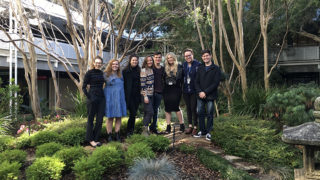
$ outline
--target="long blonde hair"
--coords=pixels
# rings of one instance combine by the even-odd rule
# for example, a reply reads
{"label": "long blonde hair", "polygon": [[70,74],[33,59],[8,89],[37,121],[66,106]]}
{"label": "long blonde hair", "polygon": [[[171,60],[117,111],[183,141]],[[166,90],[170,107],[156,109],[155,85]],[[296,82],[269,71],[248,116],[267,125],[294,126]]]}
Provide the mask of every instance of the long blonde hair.
{"label": "long blonde hair", "polygon": [[118,66],[117,75],[120,79],[121,75],[120,68],[120,62],[118,61],[119,60],[114,59],[110,60],[108,64],[106,69],[103,71],[106,72],[106,75],[108,78],[111,74],[112,76],[112,63],[114,62],[118,62]]}
{"label": "long blonde hair", "polygon": [[[171,52],[170,51],[167,55],[166,53],[165,60],[165,71],[167,75],[167,76],[171,77],[171,73],[170,72],[172,71],[174,76],[176,76],[178,69],[178,63],[177,58],[175,54]],[[170,56],[175,60],[173,64],[174,65],[169,65],[168,60],[168,56]]]}

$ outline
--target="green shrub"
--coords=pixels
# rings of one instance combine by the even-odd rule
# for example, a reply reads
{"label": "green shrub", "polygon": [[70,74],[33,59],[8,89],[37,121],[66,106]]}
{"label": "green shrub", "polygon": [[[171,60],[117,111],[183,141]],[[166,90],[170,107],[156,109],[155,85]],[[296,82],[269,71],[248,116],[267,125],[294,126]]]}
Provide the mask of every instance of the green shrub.
{"label": "green shrub", "polygon": [[163,152],[167,150],[169,148],[170,142],[168,138],[161,136],[151,135],[147,138],[147,142],[152,149],[153,151],[158,152]]}
{"label": "green shrub", "polygon": [[31,146],[31,139],[28,134],[25,133],[20,136],[21,137],[16,138],[15,144],[16,146],[16,148],[21,149],[25,149]]}
{"label": "green shrub", "polygon": [[188,145],[184,143],[182,145],[181,143],[178,147],[178,150],[183,153],[188,154],[194,154],[192,153],[196,152],[196,148],[190,145]]}
{"label": "green shrub", "polygon": [[304,85],[300,84],[300,85],[291,87],[287,89],[275,91],[276,92],[271,93],[267,96],[266,103],[264,106],[265,116],[269,118],[274,120],[281,125],[284,124],[291,126],[299,125],[305,122],[313,121],[314,119],[312,112],[313,112],[313,103],[315,99],[320,93],[320,89],[316,85],[312,84],[308,84]]}
{"label": "green shrub", "polygon": [[87,119],[88,118],[85,118],[77,116],[68,116],[63,118],[63,121],[52,122],[52,123],[46,125],[46,130],[50,131],[54,131],[60,134],[69,129],[77,128],[81,128],[86,129]]}
{"label": "green shrub", "polygon": [[58,151],[62,149],[64,147],[60,144],[55,142],[50,142],[52,143],[46,143],[38,146],[36,150],[36,157],[52,156]]}
{"label": "green shrub", "polygon": [[275,123],[271,121],[252,119],[245,117],[231,117],[227,118],[217,118],[214,122],[214,130],[212,133],[212,140],[218,145],[223,148],[226,153],[242,157],[250,161],[261,164],[266,168],[272,168],[275,164],[283,166],[288,166],[292,168],[300,166],[302,163],[301,156],[302,158],[301,152],[293,146],[287,144],[281,141],[281,134],[277,133],[276,129],[273,128]]}
{"label": "green shrub", "polygon": [[54,154],[54,157],[56,157],[63,161],[65,165],[64,171],[70,171],[73,166],[74,166],[75,162],[81,158],[86,156],[87,154],[87,152],[81,147],[73,147],[69,148],[64,148],[58,151]]}
{"label": "green shrub", "polygon": [[232,108],[233,114],[240,115],[248,115],[254,117],[261,117],[263,113],[263,107],[262,109],[263,104],[265,104],[267,95],[265,90],[264,88],[257,85],[252,85],[247,91],[246,97],[246,101],[245,102],[242,98],[242,93],[240,90],[234,95],[233,96],[233,104]]}
{"label": "green shrub", "polygon": [[19,179],[17,178],[20,176],[20,172],[21,164],[17,162],[11,162],[11,163],[7,161],[2,161],[0,164],[0,179],[7,180]]}
{"label": "green shrub", "polygon": [[1,153],[0,154],[0,162],[7,161],[11,163],[14,162],[18,162],[22,164],[24,164],[25,161],[27,156],[27,153],[24,151],[16,149],[12,150],[7,150]]}
{"label": "green shrub", "polygon": [[107,173],[114,173],[120,170],[119,166],[123,165],[123,160],[122,155],[123,157],[123,152],[120,148],[119,150],[119,146],[113,145],[105,145],[100,147],[99,147],[94,151],[90,157],[96,159],[96,162],[102,165],[105,169]]}
{"label": "green shrub", "polygon": [[54,142],[60,142],[60,137],[58,133],[57,132],[49,131],[41,131],[39,132],[33,136],[32,135],[31,141],[31,145],[33,146],[37,146],[45,143]]}
{"label": "green shrub", "polygon": [[234,180],[253,180],[256,178],[251,177],[247,172],[234,168],[228,161],[219,156],[215,155],[209,151],[203,148],[200,148],[197,152],[197,156],[201,163],[205,165],[208,168],[215,171],[219,171],[220,172],[223,179]]}
{"label": "green shrub", "polygon": [[101,179],[101,176],[105,173],[112,174],[118,172],[123,164],[123,151],[121,146],[120,143],[112,143],[114,144],[110,144],[99,147],[92,153],[92,155],[86,158],[84,157],[75,163],[73,170],[74,170],[76,175],[78,179],[91,180]]}
{"label": "green shrub", "polygon": [[5,150],[10,148],[13,141],[13,137],[9,136],[0,136],[0,152],[5,151]]}
{"label": "green shrub", "polygon": [[69,129],[63,132],[60,137],[62,143],[63,143],[67,145],[74,146],[79,145],[84,143],[86,134],[86,130],[87,129],[83,128],[78,127],[80,128],[75,128]]}
{"label": "green shrub", "polygon": [[[18,85],[14,85],[14,79],[10,79],[11,82],[13,82],[13,84],[11,84],[3,86],[2,83],[3,82],[1,78],[0,79],[0,115],[8,115],[10,114],[10,110],[13,112],[20,110],[18,108],[22,102],[22,97],[19,92],[20,92],[20,89]],[[9,103],[11,100],[12,104],[17,104],[17,106],[9,106]],[[2,125],[0,121],[0,133],[2,129],[1,125]],[[17,96],[13,96],[14,93],[17,93]],[[17,109],[14,108],[17,107]],[[12,94],[9,93],[11,92]]]}
{"label": "green shrub", "polygon": [[140,142],[146,142],[147,140],[148,139],[144,136],[140,134],[133,134],[133,135],[126,139],[125,142],[129,144],[132,144]]}
{"label": "green shrub", "polygon": [[144,158],[151,159],[155,157],[155,153],[153,152],[151,148],[147,143],[143,142],[139,142],[130,145],[125,153],[125,163],[130,166],[132,165],[135,159],[140,158]]}
{"label": "green shrub", "polygon": [[145,159],[139,159],[135,160],[134,164],[129,170],[129,175],[128,179],[131,180],[152,179],[158,180],[159,179],[179,179],[177,174],[178,174],[173,165],[166,157],[163,158],[155,160]]}
{"label": "green shrub", "polygon": [[83,94],[82,96],[78,90],[76,93],[71,93],[72,99],[72,100],[74,103],[74,108],[75,114],[76,116],[85,117],[87,116],[87,105],[86,98]]}
{"label": "green shrub", "polygon": [[78,180],[101,180],[104,173],[105,169],[101,164],[97,163],[95,158],[87,157],[82,157],[78,162],[77,160],[73,168],[75,174]]}
{"label": "green shrub", "polygon": [[61,173],[65,165],[64,164],[61,160],[51,157],[40,157],[42,158],[37,158],[33,163],[33,164],[26,169],[26,175],[27,179],[47,180],[57,180],[61,179]]}

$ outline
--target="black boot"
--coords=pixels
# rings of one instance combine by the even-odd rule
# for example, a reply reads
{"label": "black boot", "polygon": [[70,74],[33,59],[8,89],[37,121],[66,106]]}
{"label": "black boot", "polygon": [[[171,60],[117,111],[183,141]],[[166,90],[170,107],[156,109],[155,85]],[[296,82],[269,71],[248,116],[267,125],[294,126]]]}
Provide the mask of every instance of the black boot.
{"label": "black boot", "polygon": [[107,135],[107,142],[111,142],[112,140],[112,134],[110,133],[108,134]]}
{"label": "black boot", "polygon": [[167,133],[171,133],[171,125],[167,125],[166,132]]}
{"label": "black boot", "polygon": [[120,137],[120,133],[118,132],[116,132],[115,135],[115,140],[119,142],[121,141]]}
{"label": "black boot", "polygon": [[180,124],[180,131],[183,132],[185,131],[185,125],[184,124]]}

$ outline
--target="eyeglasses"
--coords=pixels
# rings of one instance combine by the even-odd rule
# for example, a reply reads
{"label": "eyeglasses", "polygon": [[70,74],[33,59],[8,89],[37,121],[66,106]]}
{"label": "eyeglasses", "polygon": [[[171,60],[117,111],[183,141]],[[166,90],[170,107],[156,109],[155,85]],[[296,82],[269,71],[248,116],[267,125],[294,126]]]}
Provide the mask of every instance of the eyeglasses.
{"label": "eyeglasses", "polygon": [[185,55],[187,56],[183,56],[186,57],[191,57],[193,55]]}

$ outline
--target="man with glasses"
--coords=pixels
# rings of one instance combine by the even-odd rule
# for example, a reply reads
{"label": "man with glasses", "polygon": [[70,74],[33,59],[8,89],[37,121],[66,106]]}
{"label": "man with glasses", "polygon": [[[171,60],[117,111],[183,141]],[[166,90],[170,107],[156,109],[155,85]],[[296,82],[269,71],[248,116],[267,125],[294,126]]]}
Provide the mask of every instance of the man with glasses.
{"label": "man with glasses", "polygon": [[197,107],[197,98],[194,81],[195,81],[197,69],[200,63],[193,57],[193,50],[191,49],[186,49],[184,52],[185,63],[184,61],[183,66],[184,77],[183,90],[183,97],[186,105],[187,111],[187,117],[189,126],[186,131],[185,133],[187,134],[196,135],[197,133],[197,129],[198,123],[197,118],[198,118],[196,109]]}
{"label": "man with glasses", "polygon": [[[197,101],[197,110],[199,118],[199,123],[200,131],[193,137],[198,137],[205,136],[207,140],[211,141],[211,135],[210,133],[213,129],[213,124],[214,104],[214,100],[216,100],[218,96],[218,88],[220,81],[220,75],[221,73],[219,67],[214,64],[212,60],[211,52],[208,50],[203,50],[201,54],[202,54],[202,59],[204,63],[198,67],[195,83],[195,89],[198,94]],[[207,114],[207,123],[205,123],[205,118]],[[207,105],[207,111],[205,110]]]}

